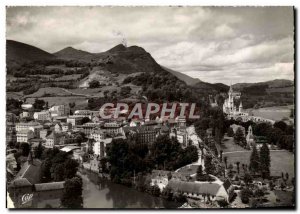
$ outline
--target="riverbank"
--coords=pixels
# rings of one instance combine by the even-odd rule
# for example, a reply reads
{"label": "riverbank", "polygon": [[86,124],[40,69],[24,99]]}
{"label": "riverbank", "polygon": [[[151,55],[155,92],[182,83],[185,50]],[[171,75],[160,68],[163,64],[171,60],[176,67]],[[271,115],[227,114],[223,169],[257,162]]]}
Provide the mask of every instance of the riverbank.
{"label": "riverbank", "polygon": [[101,208],[105,209],[116,208],[148,209],[152,208],[171,209],[175,209],[181,206],[183,204],[172,201],[168,201],[164,199],[159,197],[155,197],[149,194],[144,192],[140,192],[133,188],[128,187],[120,184],[116,184],[105,178],[100,178],[98,174],[93,172],[83,171],[81,169],[81,172],[77,172],[83,181],[83,192],[82,192],[84,208]]}

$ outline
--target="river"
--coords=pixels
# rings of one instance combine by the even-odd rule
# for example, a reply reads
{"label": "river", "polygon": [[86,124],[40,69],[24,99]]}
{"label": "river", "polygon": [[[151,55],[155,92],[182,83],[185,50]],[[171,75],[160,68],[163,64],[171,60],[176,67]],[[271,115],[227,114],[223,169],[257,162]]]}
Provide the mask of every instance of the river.
{"label": "river", "polygon": [[166,208],[173,209],[182,205],[175,202],[165,200],[161,198],[152,196],[146,193],[140,192],[132,188],[127,187],[122,185],[116,184],[104,179],[99,178],[95,173],[87,172],[85,174],[80,174],[83,180],[83,200],[84,208],[132,208],[136,209],[141,208],[145,209],[154,208]]}

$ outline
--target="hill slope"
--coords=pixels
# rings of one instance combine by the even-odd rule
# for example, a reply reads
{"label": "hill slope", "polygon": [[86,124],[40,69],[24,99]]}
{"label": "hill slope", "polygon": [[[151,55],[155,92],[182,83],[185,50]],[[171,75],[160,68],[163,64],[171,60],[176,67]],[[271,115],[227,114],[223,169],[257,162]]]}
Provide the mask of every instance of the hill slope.
{"label": "hill slope", "polygon": [[190,76],[184,74],[177,71],[175,71],[171,69],[164,67],[162,68],[175,76],[179,79],[183,81],[188,85],[194,85],[202,81],[198,80],[200,79],[190,77]]}
{"label": "hill slope", "polygon": [[79,50],[76,49],[71,47],[67,47],[57,52],[53,53],[57,58],[69,60],[89,61],[96,57],[94,55],[90,53],[85,51]]}
{"label": "hill slope", "polygon": [[46,60],[53,59],[56,57],[55,56],[45,51],[33,46],[23,43],[11,40],[7,40],[6,43],[6,59],[7,65],[8,67],[21,64],[25,62],[33,61]]}

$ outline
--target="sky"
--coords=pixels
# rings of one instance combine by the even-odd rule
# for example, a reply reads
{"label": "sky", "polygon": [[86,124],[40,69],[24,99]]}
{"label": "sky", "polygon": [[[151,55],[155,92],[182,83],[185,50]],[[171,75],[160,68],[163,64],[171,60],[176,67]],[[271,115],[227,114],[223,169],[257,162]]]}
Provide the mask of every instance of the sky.
{"label": "sky", "polygon": [[229,84],[248,82],[258,82],[276,79],[294,79],[294,20],[292,7],[8,7],[6,11],[6,38],[36,46],[51,53],[58,51],[69,46],[94,53],[105,51],[126,40],[128,46],[136,45],[145,48],[159,64],[203,81],[214,83],[219,82]]}

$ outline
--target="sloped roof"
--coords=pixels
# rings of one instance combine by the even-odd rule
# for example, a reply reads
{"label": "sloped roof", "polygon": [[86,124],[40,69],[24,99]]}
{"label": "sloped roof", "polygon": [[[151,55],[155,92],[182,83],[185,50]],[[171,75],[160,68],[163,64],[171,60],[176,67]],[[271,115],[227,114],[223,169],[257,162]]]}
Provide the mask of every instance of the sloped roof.
{"label": "sloped roof", "polygon": [[29,161],[26,161],[23,165],[21,169],[17,174],[13,182],[12,181],[12,185],[16,186],[23,185],[30,185],[38,183],[40,180],[40,171],[42,162],[41,161],[37,159],[33,159],[31,164]]}
{"label": "sloped roof", "polygon": [[220,184],[214,183],[205,182],[201,183],[197,182],[198,183],[192,182],[188,182],[171,179],[168,184],[168,186],[172,189],[176,191],[192,193],[203,194],[209,194],[215,196],[219,190],[221,186]]}
{"label": "sloped roof", "polygon": [[35,184],[34,187],[35,185],[35,190],[38,191],[45,191],[52,190],[63,189],[64,187],[64,185],[65,181],[60,181],[62,182],[57,182],[45,183]]}

